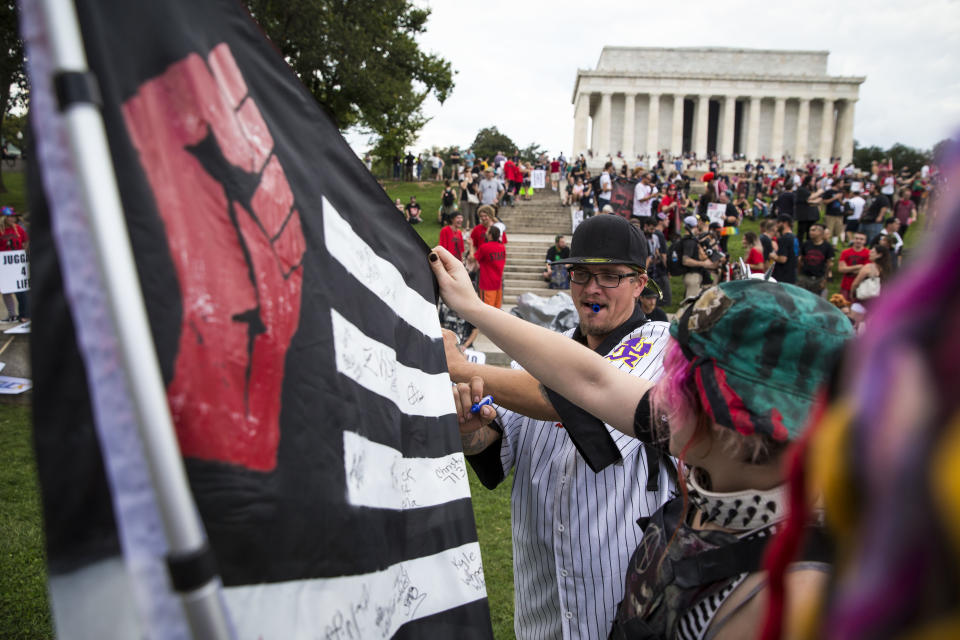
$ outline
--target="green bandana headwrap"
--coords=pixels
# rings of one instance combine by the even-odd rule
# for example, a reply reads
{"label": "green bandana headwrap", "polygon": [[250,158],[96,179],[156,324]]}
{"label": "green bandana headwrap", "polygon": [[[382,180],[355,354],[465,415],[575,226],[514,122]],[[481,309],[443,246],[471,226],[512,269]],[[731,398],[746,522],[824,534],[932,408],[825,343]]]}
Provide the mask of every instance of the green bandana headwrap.
{"label": "green bandana headwrap", "polygon": [[834,366],[845,342],[854,334],[851,323],[835,306],[807,291],[792,285],[759,280],[738,280],[706,289],[691,305],[680,311],[670,330],[695,368],[695,378],[702,403],[715,422],[746,435],[761,433],[780,441],[796,438],[805,423],[815,394]]}

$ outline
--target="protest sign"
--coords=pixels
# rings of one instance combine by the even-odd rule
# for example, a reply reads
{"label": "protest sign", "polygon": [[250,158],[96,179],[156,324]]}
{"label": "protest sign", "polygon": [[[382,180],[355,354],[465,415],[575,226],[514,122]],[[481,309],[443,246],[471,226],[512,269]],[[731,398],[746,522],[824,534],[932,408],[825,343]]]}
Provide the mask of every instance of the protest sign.
{"label": "protest sign", "polygon": [[725,218],[726,204],[720,203],[709,203],[707,209],[707,214],[708,218],[711,223],[716,222],[722,225]]}
{"label": "protest sign", "polygon": [[0,252],[0,293],[14,293],[29,290],[30,286],[30,278],[29,263],[26,251],[22,250]]}
{"label": "protest sign", "polygon": [[541,189],[545,188],[546,184],[546,174],[545,170],[537,169],[531,172],[531,184],[532,188],[537,189]]}
{"label": "protest sign", "polygon": [[29,379],[5,376],[0,376],[0,395],[13,395],[23,393],[31,389],[32,387],[32,381]]}
{"label": "protest sign", "polygon": [[477,351],[472,349],[467,349],[463,351],[463,354],[468,361],[474,364],[484,365],[486,361],[486,356],[484,352]]}

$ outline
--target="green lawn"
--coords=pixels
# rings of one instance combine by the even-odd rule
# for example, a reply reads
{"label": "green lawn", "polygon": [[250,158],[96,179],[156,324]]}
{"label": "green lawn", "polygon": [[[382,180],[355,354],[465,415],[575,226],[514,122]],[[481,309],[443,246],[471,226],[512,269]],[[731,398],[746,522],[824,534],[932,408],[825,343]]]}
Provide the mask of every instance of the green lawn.
{"label": "green lawn", "polygon": [[47,600],[46,577],[40,502],[38,493],[31,437],[31,413],[28,407],[0,404],[0,515],[0,639],[43,639],[52,637],[52,623]]}
{"label": "green lawn", "polygon": [[[46,578],[41,511],[31,439],[31,414],[28,407],[0,404],[0,533],[0,638],[7,640],[42,640],[53,637],[51,616],[47,599]],[[470,480],[495,636],[498,640],[513,638],[513,594],[510,507],[511,479],[492,492],[484,488],[470,470]]]}
{"label": "green lawn", "polygon": [[386,192],[392,201],[398,198],[405,204],[409,202],[410,196],[415,196],[422,209],[423,223],[413,226],[431,248],[437,245],[441,226],[437,219],[439,209],[441,205],[441,197],[444,187],[443,181],[415,182],[383,181]]}
{"label": "green lawn", "polygon": [[2,172],[2,180],[7,189],[7,193],[0,193],[0,207],[5,206],[12,206],[18,212],[23,212],[27,211],[25,187],[25,173],[21,172],[11,172],[4,170]]}
{"label": "green lawn", "polygon": [[513,617],[514,613],[510,505],[510,494],[513,480],[512,475],[493,491],[484,488],[470,468],[469,475],[471,492],[478,531],[494,634],[497,640],[514,639]]}

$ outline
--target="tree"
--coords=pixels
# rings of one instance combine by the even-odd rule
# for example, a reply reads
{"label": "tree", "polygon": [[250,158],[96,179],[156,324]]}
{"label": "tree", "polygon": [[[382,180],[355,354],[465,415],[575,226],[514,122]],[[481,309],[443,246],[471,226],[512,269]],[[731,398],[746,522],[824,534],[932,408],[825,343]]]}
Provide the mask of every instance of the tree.
{"label": "tree", "polygon": [[905,166],[912,172],[919,171],[923,165],[930,163],[930,152],[914,148],[900,143],[895,143],[887,152],[887,157],[891,159],[894,169],[898,171]]}
{"label": "tree", "polygon": [[544,153],[544,149],[534,142],[530,144],[519,152],[521,160],[525,162],[537,162],[542,154]]}
{"label": "tree", "polygon": [[862,171],[870,172],[872,161],[880,162],[886,158],[886,153],[882,148],[878,146],[860,147],[858,141],[854,140],[854,144],[853,161],[855,166]]}
{"label": "tree", "polygon": [[485,158],[492,159],[498,152],[502,152],[506,155],[514,155],[517,148],[515,143],[506,135],[501,133],[495,126],[481,129],[478,133],[471,146],[472,149],[477,158]]}
{"label": "tree", "polygon": [[935,144],[932,150],[931,155],[933,162],[939,165],[946,159],[946,155],[956,143],[956,141],[950,138],[945,138]]}
{"label": "tree", "polygon": [[[16,3],[7,1],[0,4],[0,128],[6,133],[5,121],[10,115],[11,110],[15,108],[25,109],[28,97],[26,78],[24,67],[23,43],[19,36]],[[0,172],[0,193],[7,192]]]}
{"label": "tree", "polygon": [[422,104],[430,93],[442,104],[453,89],[453,72],[448,61],[420,50],[415,37],[424,32],[430,10],[417,7],[405,0],[246,0],[251,13],[305,85],[343,131],[354,127],[371,134],[375,154],[385,158],[401,153],[415,138],[427,119],[422,112]]}

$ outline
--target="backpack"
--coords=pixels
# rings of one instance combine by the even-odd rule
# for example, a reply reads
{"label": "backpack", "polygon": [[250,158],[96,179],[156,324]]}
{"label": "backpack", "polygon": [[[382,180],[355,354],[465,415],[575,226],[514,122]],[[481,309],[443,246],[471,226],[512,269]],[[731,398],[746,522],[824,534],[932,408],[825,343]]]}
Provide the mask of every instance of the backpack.
{"label": "backpack", "polygon": [[446,189],[443,193],[442,198],[442,202],[443,206],[448,207],[453,206],[454,202],[454,195],[452,190]]}
{"label": "backpack", "polygon": [[686,269],[683,265],[682,261],[683,255],[683,244],[688,236],[681,236],[670,245],[667,251],[667,268],[670,276],[680,276],[686,274]]}

